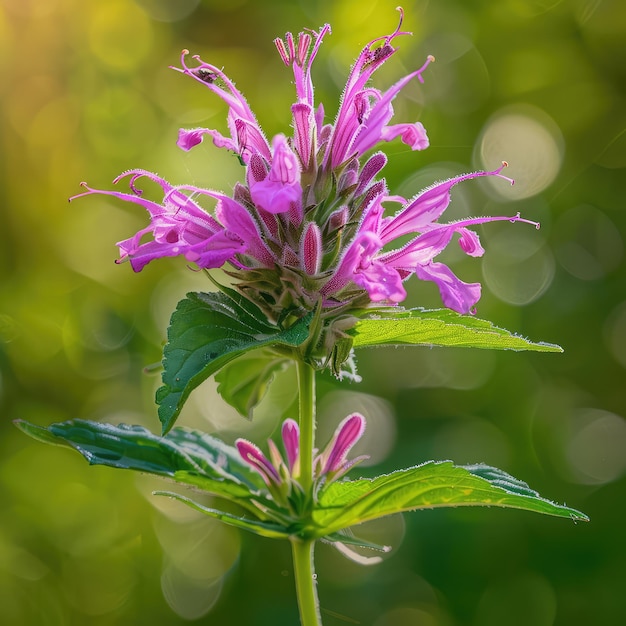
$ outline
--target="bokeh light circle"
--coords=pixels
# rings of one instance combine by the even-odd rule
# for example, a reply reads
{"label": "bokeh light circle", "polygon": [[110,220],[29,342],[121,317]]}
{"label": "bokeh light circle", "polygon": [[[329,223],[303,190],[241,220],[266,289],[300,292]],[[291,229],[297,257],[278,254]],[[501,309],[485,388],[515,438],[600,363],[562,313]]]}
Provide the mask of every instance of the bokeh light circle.
{"label": "bokeh light circle", "polygon": [[[529,304],[539,298],[548,288],[553,281],[555,270],[555,263],[552,253],[545,247],[541,247],[521,262],[516,255],[499,254],[493,251],[486,255],[482,267],[484,282],[491,292],[499,299],[510,304],[521,306]],[[503,231],[499,236],[509,239],[514,240],[517,234]]]}
{"label": "bokeh light circle", "polygon": [[201,0],[177,0],[174,2],[170,0],[135,0],[149,15],[153,20],[164,22],[174,22],[182,20],[194,12],[198,6]]}
{"label": "bokeh light circle", "polygon": [[161,588],[166,602],[173,611],[182,618],[190,621],[199,619],[208,613],[218,601],[223,587],[223,578],[219,578],[209,584],[190,578],[170,563],[162,572],[161,581]]}
{"label": "bokeh light circle", "polygon": [[557,599],[554,589],[549,580],[535,572],[525,572],[512,577],[496,575],[479,602],[476,612],[476,623],[482,626],[545,626],[552,626],[556,615],[557,605]]}
{"label": "bokeh light circle", "polygon": [[626,369],[626,300],[619,305],[613,309],[606,321],[604,331],[605,344],[615,359]]}
{"label": "bokeh light circle", "polygon": [[573,417],[569,439],[566,444],[566,458],[571,479],[582,484],[604,484],[620,478],[626,471],[626,420],[618,415],[602,410],[594,408],[580,409]]}
{"label": "bokeh light circle", "polygon": [[612,220],[603,212],[591,205],[586,204],[573,207],[560,216],[555,225],[555,237],[556,241],[555,252],[559,264],[570,274],[581,280],[600,280],[605,278],[606,274],[619,266],[623,257],[624,242],[621,235]]}
{"label": "bokeh light circle", "polygon": [[554,181],[561,167],[563,155],[563,141],[560,129],[550,117],[540,109],[528,105],[503,108],[490,118],[482,130],[477,143],[479,163],[488,170],[495,169],[505,160],[510,165],[506,173],[516,181],[513,187],[503,187],[497,179],[487,179],[487,186],[494,196],[511,200],[527,198],[540,193]]}
{"label": "bokeh light circle", "polygon": [[397,607],[387,612],[376,620],[373,626],[436,626],[440,623],[437,617],[430,612],[417,607],[406,606]]}
{"label": "bokeh light circle", "polygon": [[95,57],[104,65],[119,71],[134,71],[148,55],[153,45],[153,30],[149,17],[136,5],[119,1],[103,3],[97,7],[90,16],[89,32],[89,46]]}

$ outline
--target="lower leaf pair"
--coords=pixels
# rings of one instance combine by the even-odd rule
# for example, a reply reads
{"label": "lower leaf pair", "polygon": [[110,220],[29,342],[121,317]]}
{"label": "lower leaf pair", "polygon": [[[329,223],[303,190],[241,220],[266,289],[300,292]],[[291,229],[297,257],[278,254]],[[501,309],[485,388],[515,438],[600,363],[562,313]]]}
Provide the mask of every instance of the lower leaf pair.
{"label": "lower leaf pair", "polygon": [[[141,426],[113,425],[81,420],[74,420],[43,427],[19,420],[15,423],[23,432],[41,441],[76,449],[91,465],[103,465],[154,474],[203,491],[239,505],[243,514],[237,515],[203,505],[180,493],[160,491],[154,493],[172,497],[197,510],[226,524],[267,537],[281,539],[323,540],[380,549],[385,548],[353,538],[347,529],[367,521],[402,512],[438,507],[475,506],[492,506],[514,508],[583,521],[589,519],[583,513],[545,499],[523,482],[498,469],[485,465],[456,466],[450,461],[429,461],[413,467],[370,478],[351,480],[319,480],[307,500],[311,505],[297,514],[273,495],[266,476],[240,454],[240,450],[202,432],[177,427],[164,436],[157,436]],[[349,416],[340,427],[323,456],[326,464],[319,466],[328,470],[333,459],[341,465],[346,463],[346,453],[362,426],[354,416]],[[287,453],[293,468],[294,455],[288,449]]]}

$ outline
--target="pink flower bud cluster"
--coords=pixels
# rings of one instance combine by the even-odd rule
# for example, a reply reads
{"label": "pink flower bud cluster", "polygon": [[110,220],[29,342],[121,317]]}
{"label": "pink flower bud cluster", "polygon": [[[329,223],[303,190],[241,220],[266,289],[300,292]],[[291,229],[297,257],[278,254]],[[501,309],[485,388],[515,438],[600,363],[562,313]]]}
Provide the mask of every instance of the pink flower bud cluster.
{"label": "pink flower bud cluster", "polygon": [[[299,483],[300,473],[300,437],[298,424],[293,419],[288,419],[283,422],[281,432],[285,458],[272,440],[268,440],[269,458],[253,443],[245,439],[237,439],[235,444],[242,458],[261,475],[271,494],[277,501],[288,505],[292,493],[302,493],[302,488]],[[362,456],[349,460],[347,455],[365,431],[365,419],[360,413],[353,413],[344,419],[339,425],[324,451],[315,456],[313,463],[314,480],[318,485],[322,480],[326,483],[340,478],[355,465],[368,457]]]}

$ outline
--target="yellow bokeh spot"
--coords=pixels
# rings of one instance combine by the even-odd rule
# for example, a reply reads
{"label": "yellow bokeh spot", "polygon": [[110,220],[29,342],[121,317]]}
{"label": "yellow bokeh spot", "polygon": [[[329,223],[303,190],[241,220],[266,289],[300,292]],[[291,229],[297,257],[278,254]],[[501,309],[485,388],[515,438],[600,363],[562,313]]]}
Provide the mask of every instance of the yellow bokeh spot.
{"label": "yellow bokeh spot", "polygon": [[89,28],[89,46],[96,58],[104,64],[116,70],[129,71],[135,70],[151,51],[153,40],[153,33],[150,21],[146,14],[135,5],[128,3],[115,2],[101,4],[92,12]]}
{"label": "yellow bokeh spot", "polygon": [[486,182],[496,197],[503,197],[509,200],[518,200],[539,194],[554,181],[561,167],[563,156],[563,140],[559,129],[549,116],[536,107],[526,106],[506,108],[494,114],[483,129],[479,143],[480,160],[487,169],[495,169],[505,158],[510,165],[505,175],[515,178],[515,187],[502,186],[502,182],[494,178]]}

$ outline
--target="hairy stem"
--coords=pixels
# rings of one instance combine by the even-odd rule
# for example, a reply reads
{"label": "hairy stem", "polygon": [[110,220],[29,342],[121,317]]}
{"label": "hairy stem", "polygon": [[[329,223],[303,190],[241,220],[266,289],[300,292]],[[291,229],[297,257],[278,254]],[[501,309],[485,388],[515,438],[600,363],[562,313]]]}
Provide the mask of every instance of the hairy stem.
{"label": "hairy stem", "polygon": [[300,451],[300,483],[306,493],[311,493],[313,482],[313,454],[316,418],[315,413],[315,370],[306,363],[298,360],[297,365],[299,396],[299,417],[300,439],[299,447]]}
{"label": "hairy stem", "polygon": [[[315,410],[315,370],[308,364],[298,360],[297,365],[299,400],[299,418],[300,438],[299,442],[300,474],[299,481],[306,494],[312,499],[314,478],[313,471],[313,455],[316,419]],[[315,540],[294,538],[291,542],[301,626],[321,626],[321,621],[314,564],[314,550]]]}
{"label": "hairy stem", "polygon": [[304,540],[292,539],[292,549],[298,604],[300,616],[301,626],[322,626],[317,593],[316,576],[314,572],[314,540]]}

